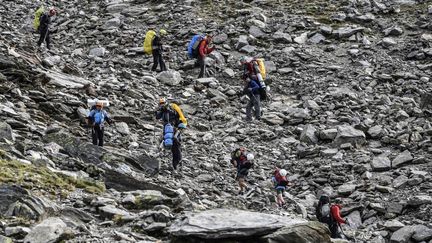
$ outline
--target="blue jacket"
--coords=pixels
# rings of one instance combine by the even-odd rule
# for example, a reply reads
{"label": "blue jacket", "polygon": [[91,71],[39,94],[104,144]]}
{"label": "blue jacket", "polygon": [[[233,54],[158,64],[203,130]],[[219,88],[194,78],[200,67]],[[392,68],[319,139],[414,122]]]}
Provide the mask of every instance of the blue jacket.
{"label": "blue jacket", "polygon": [[[103,127],[104,125],[105,120],[109,123],[111,123],[111,120],[108,114],[105,110],[101,110],[93,109],[95,110],[91,110],[88,116],[88,118],[91,122],[91,123],[100,126],[98,127]],[[96,122],[95,117],[96,119],[96,115],[102,115],[100,124],[95,124]],[[100,113],[102,114],[97,114]]]}
{"label": "blue jacket", "polygon": [[258,83],[258,81],[251,79],[249,83],[248,84],[247,88],[251,88],[252,89],[252,93],[255,94],[259,94],[259,90],[260,86]]}

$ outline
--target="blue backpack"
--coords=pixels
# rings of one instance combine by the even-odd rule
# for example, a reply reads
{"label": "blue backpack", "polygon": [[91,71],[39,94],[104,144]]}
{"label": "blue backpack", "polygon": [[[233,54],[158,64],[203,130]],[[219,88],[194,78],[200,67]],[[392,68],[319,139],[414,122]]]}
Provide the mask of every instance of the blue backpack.
{"label": "blue backpack", "polygon": [[104,121],[104,112],[102,111],[98,111],[100,112],[95,112],[94,116],[94,120],[95,124],[99,125],[103,123]]}
{"label": "blue backpack", "polygon": [[174,130],[173,126],[169,123],[167,123],[164,128],[164,139],[163,144],[164,142],[164,147],[168,149],[172,147],[173,145],[174,134]]}
{"label": "blue backpack", "polygon": [[204,38],[204,36],[200,35],[194,35],[191,41],[188,46],[188,56],[191,58],[196,58],[198,55],[199,50],[199,46],[201,42]]}

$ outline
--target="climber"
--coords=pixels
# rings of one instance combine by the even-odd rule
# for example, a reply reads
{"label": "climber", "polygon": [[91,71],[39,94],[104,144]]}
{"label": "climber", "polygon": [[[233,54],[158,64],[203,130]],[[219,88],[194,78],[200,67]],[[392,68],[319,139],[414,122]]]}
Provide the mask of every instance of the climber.
{"label": "climber", "polygon": [[330,230],[332,239],[333,238],[342,238],[342,236],[340,230],[339,231],[340,224],[348,224],[349,226],[349,222],[347,218],[346,220],[341,217],[340,212],[341,207],[339,204],[335,204],[331,205],[330,202],[330,197],[327,195],[321,195],[316,208],[316,216],[320,223],[321,222],[327,224]]}
{"label": "climber", "polygon": [[38,29],[40,36],[38,43],[39,48],[45,40],[47,49],[49,49],[51,48],[50,41],[50,33],[49,26],[51,23],[51,17],[55,15],[56,15],[57,12],[56,12],[55,8],[51,8],[48,12],[49,13],[44,13],[40,18],[39,20],[40,22]]}
{"label": "climber", "polygon": [[96,109],[91,110],[87,118],[88,120],[89,125],[92,126],[92,141],[94,145],[103,146],[104,124],[105,120],[111,125],[113,121],[110,118],[105,110],[103,110],[103,102],[97,101],[95,107]]}
{"label": "climber", "polygon": [[286,177],[287,176],[287,172],[285,169],[281,169],[277,168],[276,169],[272,178],[273,183],[277,193],[276,202],[279,207],[282,207],[285,203],[285,201],[283,197],[283,194],[286,189],[287,184],[288,186],[288,181]]}
{"label": "climber", "polygon": [[200,67],[200,73],[198,77],[199,78],[203,78],[206,73],[206,65],[205,60],[206,56],[212,52],[215,48],[213,45],[213,47],[209,47],[209,46],[212,42],[212,36],[208,35],[206,35],[203,40],[202,39],[199,45],[198,53],[197,57],[198,63]]}
{"label": "climber", "polygon": [[248,78],[255,80],[260,81],[260,79],[259,75],[261,75],[258,63],[254,58],[249,59],[245,56],[243,56],[240,58],[240,62],[242,69],[243,67],[243,72],[242,77],[244,80]]}
{"label": "climber", "polygon": [[154,62],[151,70],[155,72],[158,65],[159,64],[160,66],[160,70],[162,71],[166,71],[167,69],[162,55],[163,51],[163,47],[162,38],[166,36],[167,35],[167,31],[163,29],[162,28],[159,32],[159,35],[155,35],[153,40],[152,43],[152,50],[153,60]]}
{"label": "climber", "polygon": [[170,103],[164,98],[160,98],[159,102],[159,106],[155,114],[157,119],[162,121],[164,125],[164,130],[163,139],[162,143],[166,149],[171,149],[172,153],[172,165],[174,170],[177,170],[177,167],[182,159],[181,150],[181,131],[187,127],[187,121],[182,111],[178,105],[174,103]]}
{"label": "climber", "polygon": [[235,150],[231,153],[231,162],[233,166],[237,168],[237,172],[236,179],[238,181],[239,187],[240,189],[239,194],[244,194],[248,189],[247,183],[246,182],[246,178],[249,172],[249,169],[253,167],[254,160],[254,156],[251,152],[246,154],[246,148],[242,147]]}
{"label": "climber", "polygon": [[252,108],[253,108],[255,112],[255,116],[256,120],[260,120],[261,114],[261,108],[260,95],[259,91],[260,87],[257,81],[248,77],[245,80],[245,84],[242,95],[248,95],[249,99],[249,101],[246,107],[246,121],[248,122],[252,121]]}

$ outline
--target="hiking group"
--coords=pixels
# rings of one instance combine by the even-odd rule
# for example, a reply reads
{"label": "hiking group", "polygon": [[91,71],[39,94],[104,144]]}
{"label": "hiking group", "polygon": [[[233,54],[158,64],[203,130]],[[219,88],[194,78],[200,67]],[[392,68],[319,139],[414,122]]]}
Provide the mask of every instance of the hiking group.
{"label": "hiking group", "polygon": [[[155,113],[155,118],[161,122],[163,127],[158,148],[170,150],[172,154],[172,168],[175,172],[181,165],[182,159],[181,143],[182,139],[182,132],[187,128],[188,122],[179,104],[174,101],[170,101],[165,98],[160,98]],[[266,75],[264,60],[259,58],[241,57],[239,61],[243,82],[243,89],[238,93],[239,97],[247,95],[249,99],[246,109],[245,122],[251,122],[253,117],[257,120],[261,119],[262,114],[261,101],[267,100],[267,88],[265,83]],[[88,104],[91,108],[86,121],[91,128],[92,144],[99,146],[104,146],[104,131],[105,121],[110,125],[114,122],[103,108],[110,106],[108,100],[88,100]],[[341,205],[337,204],[330,204],[330,196],[322,195],[319,199],[316,209],[316,216],[319,221],[328,225],[332,238],[341,238],[340,224],[350,223],[340,216]],[[164,52],[163,43],[169,32],[162,28],[157,32],[152,29],[147,31],[143,43],[144,53],[153,57],[153,64],[150,71],[159,72],[168,71],[163,56]],[[231,162],[237,172],[235,178],[239,187],[239,194],[244,195],[249,191],[253,190],[252,186],[248,185],[247,178],[250,170],[255,164],[255,156],[244,147],[240,147],[231,152]],[[211,46],[213,37],[209,35],[194,35],[188,45],[187,50],[189,58],[195,59],[195,66],[200,68],[198,78],[208,77],[206,57],[215,50],[215,46]],[[37,44],[39,48],[45,41],[47,49],[51,49],[50,36],[50,28],[51,18],[58,13],[53,7],[46,12],[44,7],[39,7],[35,13],[34,26],[39,35]],[[271,178],[275,192],[275,200],[278,207],[284,207],[285,203],[284,194],[289,184],[288,179],[288,170],[281,168],[276,168]]]}

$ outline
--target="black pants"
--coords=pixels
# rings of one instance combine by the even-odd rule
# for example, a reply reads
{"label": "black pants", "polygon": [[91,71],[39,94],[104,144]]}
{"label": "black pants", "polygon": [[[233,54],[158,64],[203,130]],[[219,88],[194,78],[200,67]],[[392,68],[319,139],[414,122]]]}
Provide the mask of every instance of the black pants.
{"label": "black pants", "polygon": [[342,238],[339,228],[339,225],[336,223],[332,223],[334,224],[328,224],[329,228],[331,232],[331,238]]}
{"label": "black pants", "polygon": [[103,146],[103,142],[104,128],[97,125],[95,125],[92,130],[92,137],[93,143],[94,145]]}
{"label": "black pants", "polygon": [[177,140],[179,139],[174,139],[172,148],[171,148],[173,160],[172,158],[172,164],[174,169],[177,169],[177,167],[180,162],[182,158],[181,151],[181,145],[180,141]]}
{"label": "black pants", "polygon": [[200,73],[198,77],[199,78],[203,78],[206,73],[205,57],[198,56],[198,63],[200,67]]}
{"label": "black pants", "polygon": [[155,72],[159,63],[160,67],[161,71],[165,71],[167,70],[162,56],[162,52],[158,51],[153,51],[152,53],[154,62],[151,70]]}
{"label": "black pants", "polygon": [[49,50],[50,48],[50,34],[48,29],[44,29],[46,30],[40,30],[40,37],[38,42],[38,46],[40,46],[44,41],[46,42],[46,46]]}

